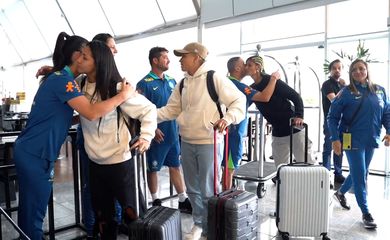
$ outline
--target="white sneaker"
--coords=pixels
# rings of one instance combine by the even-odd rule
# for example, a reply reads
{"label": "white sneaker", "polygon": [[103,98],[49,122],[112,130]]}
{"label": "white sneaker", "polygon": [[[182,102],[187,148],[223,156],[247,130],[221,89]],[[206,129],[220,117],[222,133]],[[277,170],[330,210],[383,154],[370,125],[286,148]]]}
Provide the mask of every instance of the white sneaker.
{"label": "white sneaker", "polygon": [[197,240],[201,237],[202,229],[202,228],[196,225],[195,224],[192,228],[190,233],[185,234],[184,239],[185,240]]}

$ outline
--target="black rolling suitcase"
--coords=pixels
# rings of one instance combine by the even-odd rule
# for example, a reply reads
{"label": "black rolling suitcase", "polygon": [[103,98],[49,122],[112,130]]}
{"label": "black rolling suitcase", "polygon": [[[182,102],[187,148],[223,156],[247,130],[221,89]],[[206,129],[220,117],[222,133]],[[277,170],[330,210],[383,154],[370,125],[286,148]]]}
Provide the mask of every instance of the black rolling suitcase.
{"label": "black rolling suitcase", "polygon": [[[144,216],[140,217],[138,220],[134,221],[129,224],[129,240],[181,240],[182,238],[181,223],[180,212],[179,210],[161,206],[154,206],[147,210]],[[145,154],[136,154],[134,161],[134,169],[137,169],[137,162],[141,162],[144,178],[144,186],[145,192],[147,191],[146,174],[146,159]],[[136,171],[135,177],[136,185],[136,197],[139,193],[138,184],[139,179],[138,175],[138,171]],[[139,211],[139,207],[138,196],[136,202],[137,214]],[[145,197],[146,205],[147,207],[147,197]]]}
{"label": "black rolling suitcase", "polygon": [[[227,190],[219,194],[217,194],[216,182],[218,178],[216,176],[217,173],[215,169],[214,174],[214,192],[215,196],[209,199],[208,204],[208,233],[207,240],[240,240],[257,239],[257,230],[259,226],[258,205],[258,199],[256,194],[241,190],[233,189]],[[216,132],[214,132],[214,165],[216,170],[217,155],[216,152]],[[228,142],[228,133],[226,133],[225,144],[225,150],[227,150]],[[227,165],[225,165],[225,170],[227,170]]]}

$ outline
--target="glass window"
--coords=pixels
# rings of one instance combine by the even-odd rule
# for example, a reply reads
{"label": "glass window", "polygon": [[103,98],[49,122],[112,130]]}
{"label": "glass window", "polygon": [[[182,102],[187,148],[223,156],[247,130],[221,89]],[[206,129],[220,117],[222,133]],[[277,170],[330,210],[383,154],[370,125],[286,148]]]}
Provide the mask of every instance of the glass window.
{"label": "glass window", "polygon": [[[4,9],[0,14],[0,21],[4,29],[10,40],[20,56],[22,61],[28,61],[33,59],[38,56],[47,56],[50,54],[50,50],[44,40],[38,29],[26,8],[23,1],[18,1]],[[21,61],[17,62],[20,63]]]}
{"label": "glass window", "polygon": [[0,50],[1,54],[0,61],[0,67],[2,67],[6,70],[11,66],[17,63],[23,62],[22,61],[22,60],[19,56],[12,43],[5,33],[3,28],[0,24]]}
{"label": "glass window", "polygon": [[212,28],[205,28],[203,35],[203,42],[208,49],[211,55],[216,55],[234,52],[240,53],[240,23],[231,24]]}
{"label": "glass window", "polygon": [[136,33],[144,31],[155,27],[164,23],[161,13],[159,10],[155,0],[143,0],[141,4],[136,4],[132,1],[124,0],[100,0],[100,2],[116,36],[121,35],[127,35]]}
{"label": "glass window", "polygon": [[[370,63],[370,76],[374,82],[383,86],[387,88],[388,86],[387,67],[386,63],[388,58],[388,38],[378,38],[370,39],[369,35],[366,36],[361,36],[361,44],[364,44],[364,48],[368,50],[370,55],[369,58],[372,63]],[[357,39],[346,42],[334,43],[328,43],[328,60],[331,61],[339,57],[336,53],[341,53],[341,51],[348,55],[352,55],[354,60],[357,55],[357,47],[359,43],[359,39]],[[347,58],[341,58],[343,62],[345,66],[344,77],[349,83],[348,70],[351,61]]]}
{"label": "glass window", "polygon": [[276,15],[243,22],[243,43],[247,43],[271,40],[283,38],[292,37],[316,33],[322,33],[325,31],[324,26],[325,12],[323,7],[318,7],[316,8],[308,9]]}
{"label": "glass window", "polygon": [[[112,33],[111,29],[103,12],[99,4],[99,1],[91,0],[58,0],[74,32],[74,34],[79,35],[86,38],[90,40],[98,33],[106,32],[111,34]],[[125,15],[118,13],[117,17],[121,17],[123,20]]]}
{"label": "glass window", "polygon": [[[169,70],[165,73],[179,81],[183,78],[183,71],[181,70],[181,66],[179,62],[180,58],[173,54],[173,50],[183,48],[187,43],[196,41],[197,37],[197,28],[190,28],[183,30],[177,31],[159,35],[132,41],[118,44],[118,53],[115,57],[116,62],[121,75],[130,81],[134,85],[150,71],[151,69],[148,58],[149,50],[156,46],[165,47],[169,52],[170,63]],[[175,42],[171,40],[175,38]]]}
{"label": "glass window", "polygon": [[191,17],[196,16],[196,13],[194,5],[192,1],[190,0],[157,0],[163,14],[163,16],[166,22],[169,22],[181,19],[183,19]]}
{"label": "glass window", "polygon": [[389,0],[375,0],[375,5],[373,1],[359,0],[350,0],[328,5],[328,37],[346,36],[354,34],[359,34],[371,32],[383,31],[387,31],[387,20],[389,8]]}
{"label": "glass window", "polygon": [[[46,45],[47,45],[51,52],[53,52],[58,34],[63,31],[69,34],[72,34],[71,30],[59,8],[55,1],[49,0],[42,0],[38,1],[30,0],[23,0],[26,4],[27,8],[33,17],[34,20],[38,26],[44,39]],[[48,56],[48,54],[43,52],[38,56],[32,57],[35,59],[43,57]],[[47,11],[48,8],[51,11]]]}

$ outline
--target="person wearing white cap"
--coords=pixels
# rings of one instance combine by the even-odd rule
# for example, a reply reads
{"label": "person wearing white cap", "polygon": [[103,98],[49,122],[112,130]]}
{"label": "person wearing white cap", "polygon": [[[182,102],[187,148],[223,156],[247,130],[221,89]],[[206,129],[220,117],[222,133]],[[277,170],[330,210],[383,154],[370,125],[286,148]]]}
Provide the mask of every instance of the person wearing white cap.
{"label": "person wearing white cap", "polygon": [[[246,98],[235,86],[229,79],[217,73],[213,74],[214,86],[224,113],[224,115],[221,119],[215,103],[211,98],[208,92],[206,83],[207,73],[210,69],[206,61],[208,53],[207,48],[198,42],[188,43],[183,49],[174,50],[175,55],[181,57],[180,61],[182,69],[185,73],[182,91],[178,83],[168,101],[167,105],[158,109],[158,122],[176,119],[179,126],[179,131],[181,136],[182,156],[182,166],[188,195],[192,204],[194,225],[190,233],[185,235],[185,239],[206,239],[207,233],[207,205],[208,199],[214,195],[213,187],[214,183],[213,150],[213,128],[218,129],[221,134],[229,124],[237,124],[244,119],[246,110]],[[222,157],[223,141],[219,141],[218,147],[220,156],[218,165],[219,167]],[[223,140],[220,133],[218,139]]]}

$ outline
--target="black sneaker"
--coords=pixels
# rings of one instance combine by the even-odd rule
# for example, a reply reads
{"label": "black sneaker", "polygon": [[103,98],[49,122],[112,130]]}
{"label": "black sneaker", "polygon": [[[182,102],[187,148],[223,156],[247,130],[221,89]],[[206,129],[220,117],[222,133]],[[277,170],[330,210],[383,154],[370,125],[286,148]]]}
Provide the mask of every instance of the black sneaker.
{"label": "black sneaker", "polygon": [[377,224],[375,223],[373,218],[371,214],[369,213],[365,214],[363,214],[362,218],[364,226],[367,229],[373,229],[377,227]]}
{"label": "black sneaker", "polygon": [[336,183],[343,184],[345,180],[345,177],[344,176],[340,174],[341,175],[335,175],[334,178],[334,182]]}
{"label": "black sneaker", "polygon": [[192,207],[190,202],[188,198],[186,198],[184,202],[179,202],[179,208],[180,212],[190,214],[192,214]]}
{"label": "black sneaker", "polygon": [[162,203],[161,199],[157,199],[159,198],[155,199],[152,203],[152,206],[161,206],[162,204]]}
{"label": "black sneaker", "polygon": [[337,191],[334,194],[335,199],[337,199],[342,207],[347,210],[350,210],[350,205],[347,204],[347,201],[344,195],[345,194],[342,194]]}

